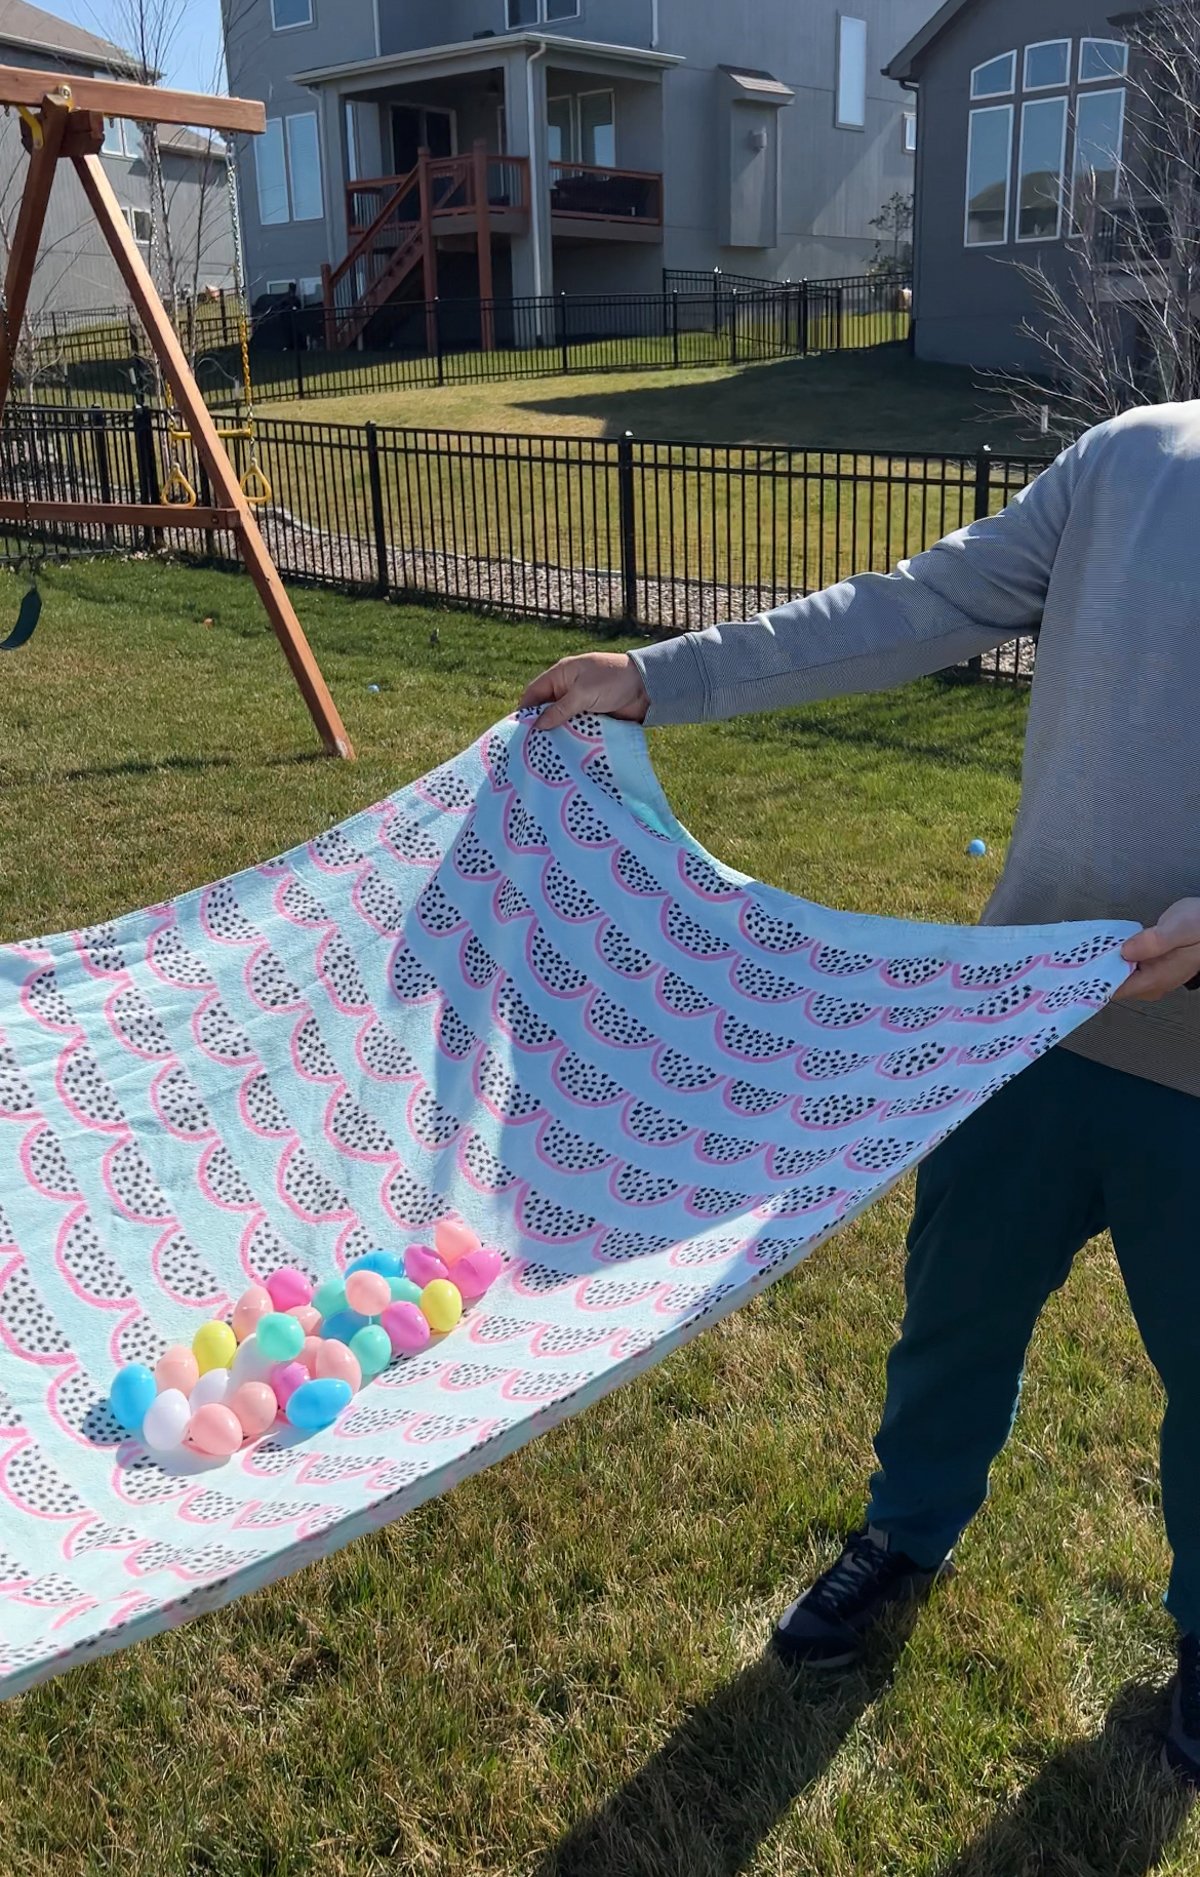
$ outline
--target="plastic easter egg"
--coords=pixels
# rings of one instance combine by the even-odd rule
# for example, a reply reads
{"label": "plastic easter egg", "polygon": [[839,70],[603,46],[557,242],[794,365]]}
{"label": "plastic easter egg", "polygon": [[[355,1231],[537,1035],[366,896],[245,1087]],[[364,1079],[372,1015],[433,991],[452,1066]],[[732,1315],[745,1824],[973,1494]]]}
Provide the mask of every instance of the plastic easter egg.
{"label": "plastic easter egg", "polygon": [[482,1247],[478,1250],[467,1254],[456,1265],[454,1271],[454,1282],[458,1285],[464,1301],[470,1302],[482,1297],[503,1271],[503,1260],[499,1252],[489,1247]]}
{"label": "plastic easter egg", "polygon": [[129,1364],[120,1370],[114,1380],[110,1391],[109,1404],[113,1414],[120,1426],[129,1432],[135,1432],[142,1426],[146,1416],[158,1393],[156,1378],[149,1368],[141,1364]]}
{"label": "plastic easter egg", "polygon": [[253,1335],[240,1345],[231,1365],[231,1379],[235,1389],[247,1382],[268,1381],[275,1362],[259,1348],[257,1335]]}
{"label": "plastic easter egg", "polygon": [[297,1360],[278,1365],[272,1373],[271,1385],[279,1405],[286,1414],[288,1402],[295,1390],[313,1379],[304,1364]]}
{"label": "plastic easter egg", "polygon": [[354,1393],[361,1386],[362,1378],[361,1368],[357,1358],[346,1344],[334,1340],[322,1342],[317,1364],[317,1379],[335,1379],[344,1381]]}
{"label": "plastic easter egg", "polygon": [[199,1377],[199,1366],[192,1350],[184,1345],[173,1345],[164,1352],[155,1366],[154,1377],[159,1392],[169,1389],[176,1389],[189,1396]]}
{"label": "plastic easter egg", "polygon": [[430,1247],[423,1245],[412,1245],[405,1256],[405,1271],[407,1276],[423,1290],[431,1282],[438,1279],[444,1280],[449,1276],[448,1268]]}
{"label": "plastic easter egg", "polygon": [[368,1319],[356,1312],[346,1310],[324,1320],[321,1333],[323,1339],[340,1341],[348,1345],[361,1328],[365,1327]]}
{"label": "plastic easter egg", "polygon": [[233,1329],[227,1324],[218,1320],[210,1320],[197,1330],[193,1339],[192,1347],[201,1376],[214,1367],[229,1367],[237,1350],[238,1344]]}
{"label": "plastic easter egg", "polygon": [[313,1294],[313,1283],[304,1273],[295,1267],[285,1266],[276,1270],[265,1282],[275,1311],[284,1312],[295,1307],[309,1304]]}
{"label": "plastic easter egg", "polygon": [[274,1423],[278,1413],[278,1401],[273,1389],[265,1382],[246,1382],[235,1390],[226,1404],[238,1420],[244,1438],[255,1439],[266,1433]]}
{"label": "plastic easter egg", "polygon": [[194,1416],[204,1406],[225,1403],[233,1390],[230,1370],[226,1368],[216,1368],[205,1372],[198,1380],[189,1396],[189,1406]]}
{"label": "plastic easter egg", "polygon": [[440,1333],[446,1333],[453,1329],[461,1319],[463,1311],[463,1299],[456,1284],[450,1281],[438,1279],[433,1281],[424,1288],[419,1307],[432,1329]]}
{"label": "plastic easter egg", "polygon": [[300,1323],[306,1337],[317,1335],[322,1321],[321,1313],[312,1305],[302,1305],[293,1308],[286,1312]]}
{"label": "plastic easter egg", "polygon": [[325,1346],[322,1338],[318,1335],[306,1337],[299,1355],[295,1360],[303,1365],[312,1379],[317,1373],[317,1359],[321,1350]]}
{"label": "plastic easter egg", "polygon": [[232,1327],[239,1344],[255,1333],[259,1320],[274,1308],[270,1295],[264,1286],[256,1284],[245,1291],[235,1304],[232,1314]]}
{"label": "plastic easter egg", "polygon": [[201,1407],[192,1417],[188,1431],[188,1440],[194,1448],[212,1457],[228,1458],[241,1447],[243,1436],[242,1427],[237,1417],[228,1406],[218,1403],[211,1403]]}
{"label": "plastic easter egg", "polygon": [[360,1270],[369,1270],[389,1278],[400,1276],[403,1271],[403,1264],[399,1255],[379,1248],[352,1261],[346,1268],[347,1277]]}
{"label": "plastic easter egg", "polygon": [[389,1279],[392,1302],[410,1302],[415,1304],[419,1303],[421,1287],[405,1276]]}
{"label": "plastic easter egg", "polygon": [[187,1397],[180,1391],[171,1389],[157,1395],[147,1411],[142,1427],[142,1437],[147,1447],[157,1451],[168,1452],[181,1447],[187,1434],[191,1413]]}
{"label": "plastic easter egg", "polygon": [[469,1252],[478,1249],[481,1242],[477,1234],[461,1220],[449,1218],[438,1221],[435,1227],[434,1242],[437,1254],[448,1268]]}
{"label": "plastic easter egg", "polygon": [[350,1346],[350,1352],[357,1359],[363,1380],[370,1381],[387,1367],[392,1358],[391,1340],[381,1324],[370,1324],[357,1333]]}
{"label": "plastic easter egg", "polygon": [[340,1278],[331,1278],[324,1281],[313,1294],[311,1303],[323,1319],[343,1312],[347,1306],[344,1281]]}
{"label": "plastic easter egg", "polygon": [[282,1312],[271,1312],[260,1321],[256,1334],[258,1344],[263,1353],[277,1362],[288,1362],[299,1354],[305,1339],[304,1329],[297,1319]]}
{"label": "plastic easter egg", "polygon": [[346,1280],[346,1294],[350,1309],[368,1318],[379,1315],[390,1303],[390,1289],[386,1276],[370,1271],[359,1271],[348,1276]]}
{"label": "plastic easter egg", "polygon": [[981,858],[987,855],[986,843],[981,839],[976,838],[969,843],[966,852],[971,858]]}
{"label": "plastic easter egg", "polygon": [[292,1426],[303,1432],[318,1431],[331,1425],[352,1399],[352,1390],[347,1382],[333,1377],[308,1381],[292,1394],[287,1405],[287,1417]]}
{"label": "plastic easter egg", "polygon": [[398,1354],[407,1355],[418,1353],[428,1345],[431,1339],[430,1325],[419,1307],[412,1302],[402,1301],[393,1304],[382,1314],[381,1323],[389,1338],[393,1351]]}

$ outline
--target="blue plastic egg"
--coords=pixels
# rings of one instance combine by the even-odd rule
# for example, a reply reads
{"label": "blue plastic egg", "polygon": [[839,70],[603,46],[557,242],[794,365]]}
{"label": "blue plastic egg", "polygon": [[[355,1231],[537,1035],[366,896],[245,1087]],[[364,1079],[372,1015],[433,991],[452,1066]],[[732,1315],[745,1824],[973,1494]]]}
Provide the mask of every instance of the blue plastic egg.
{"label": "blue plastic egg", "polygon": [[357,1312],[346,1309],[324,1320],[320,1335],[325,1339],[341,1341],[349,1345],[355,1335],[369,1323],[370,1319]]}
{"label": "blue plastic egg", "polygon": [[975,858],[981,858],[987,855],[986,843],[981,839],[975,838],[969,844],[966,851],[969,856]]}
{"label": "blue plastic egg", "polygon": [[346,1268],[346,1277],[359,1270],[369,1270],[389,1278],[403,1275],[403,1264],[399,1255],[381,1249],[377,1249],[354,1260]]}
{"label": "blue plastic egg", "polygon": [[140,1429],[147,1413],[158,1392],[155,1377],[149,1368],[141,1364],[130,1364],[120,1370],[112,1384],[109,1400],[112,1413],[122,1428],[131,1433]]}
{"label": "blue plastic egg", "polygon": [[290,1395],[285,1410],[287,1421],[299,1431],[308,1432],[320,1431],[331,1425],[352,1399],[352,1390],[348,1382],[334,1378],[321,1378],[305,1382]]}

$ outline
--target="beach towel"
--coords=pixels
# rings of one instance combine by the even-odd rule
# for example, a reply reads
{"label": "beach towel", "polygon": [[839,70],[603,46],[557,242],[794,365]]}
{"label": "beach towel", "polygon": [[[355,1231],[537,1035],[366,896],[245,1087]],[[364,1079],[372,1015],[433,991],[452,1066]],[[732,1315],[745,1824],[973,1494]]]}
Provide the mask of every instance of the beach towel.
{"label": "beach towel", "polygon": [[[679,825],[654,775],[641,729],[592,717],[540,734],[519,714],[495,726],[461,756],[283,857],[105,925],[0,946],[0,1692],[11,1695],[68,1666],[172,1627],[320,1557],[495,1462],[637,1374],[781,1277],[888,1188],[1006,1081],[1102,1006],[1129,971],[1117,954],[1130,925],[949,929],[826,910],[725,867]],[[461,1217],[505,1257],[503,1276],[454,1330],[365,1385],[331,1429],[305,1438],[283,1425],[226,1462],[157,1460],[113,1421],[106,1396],[121,1363],[154,1360],[283,1263],[324,1279],[374,1247],[403,1251],[448,1214]]]}

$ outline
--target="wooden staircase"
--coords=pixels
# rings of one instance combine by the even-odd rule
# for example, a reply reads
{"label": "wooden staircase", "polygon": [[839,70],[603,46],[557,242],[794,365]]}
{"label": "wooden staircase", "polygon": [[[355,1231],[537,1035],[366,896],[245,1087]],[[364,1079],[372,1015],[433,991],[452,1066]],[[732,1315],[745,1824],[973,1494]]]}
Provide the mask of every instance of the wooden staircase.
{"label": "wooden staircase", "polygon": [[428,270],[432,236],[428,226],[429,216],[422,212],[428,163],[419,163],[387,196],[371,224],[359,235],[337,269],[323,268],[326,346],[341,350],[355,343],[375,316],[397,293],[419,265]]}

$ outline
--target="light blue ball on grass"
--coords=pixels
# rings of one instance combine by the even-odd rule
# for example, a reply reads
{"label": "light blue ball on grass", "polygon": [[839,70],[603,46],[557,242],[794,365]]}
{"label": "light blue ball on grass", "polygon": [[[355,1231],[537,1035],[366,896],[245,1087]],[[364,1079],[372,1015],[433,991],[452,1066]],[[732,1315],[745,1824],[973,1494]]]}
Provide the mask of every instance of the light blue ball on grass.
{"label": "light blue ball on grass", "polygon": [[980,858],[987,856],[987,844],[981,839],[977,838],[970,841],[966,850],[969,857]]}

